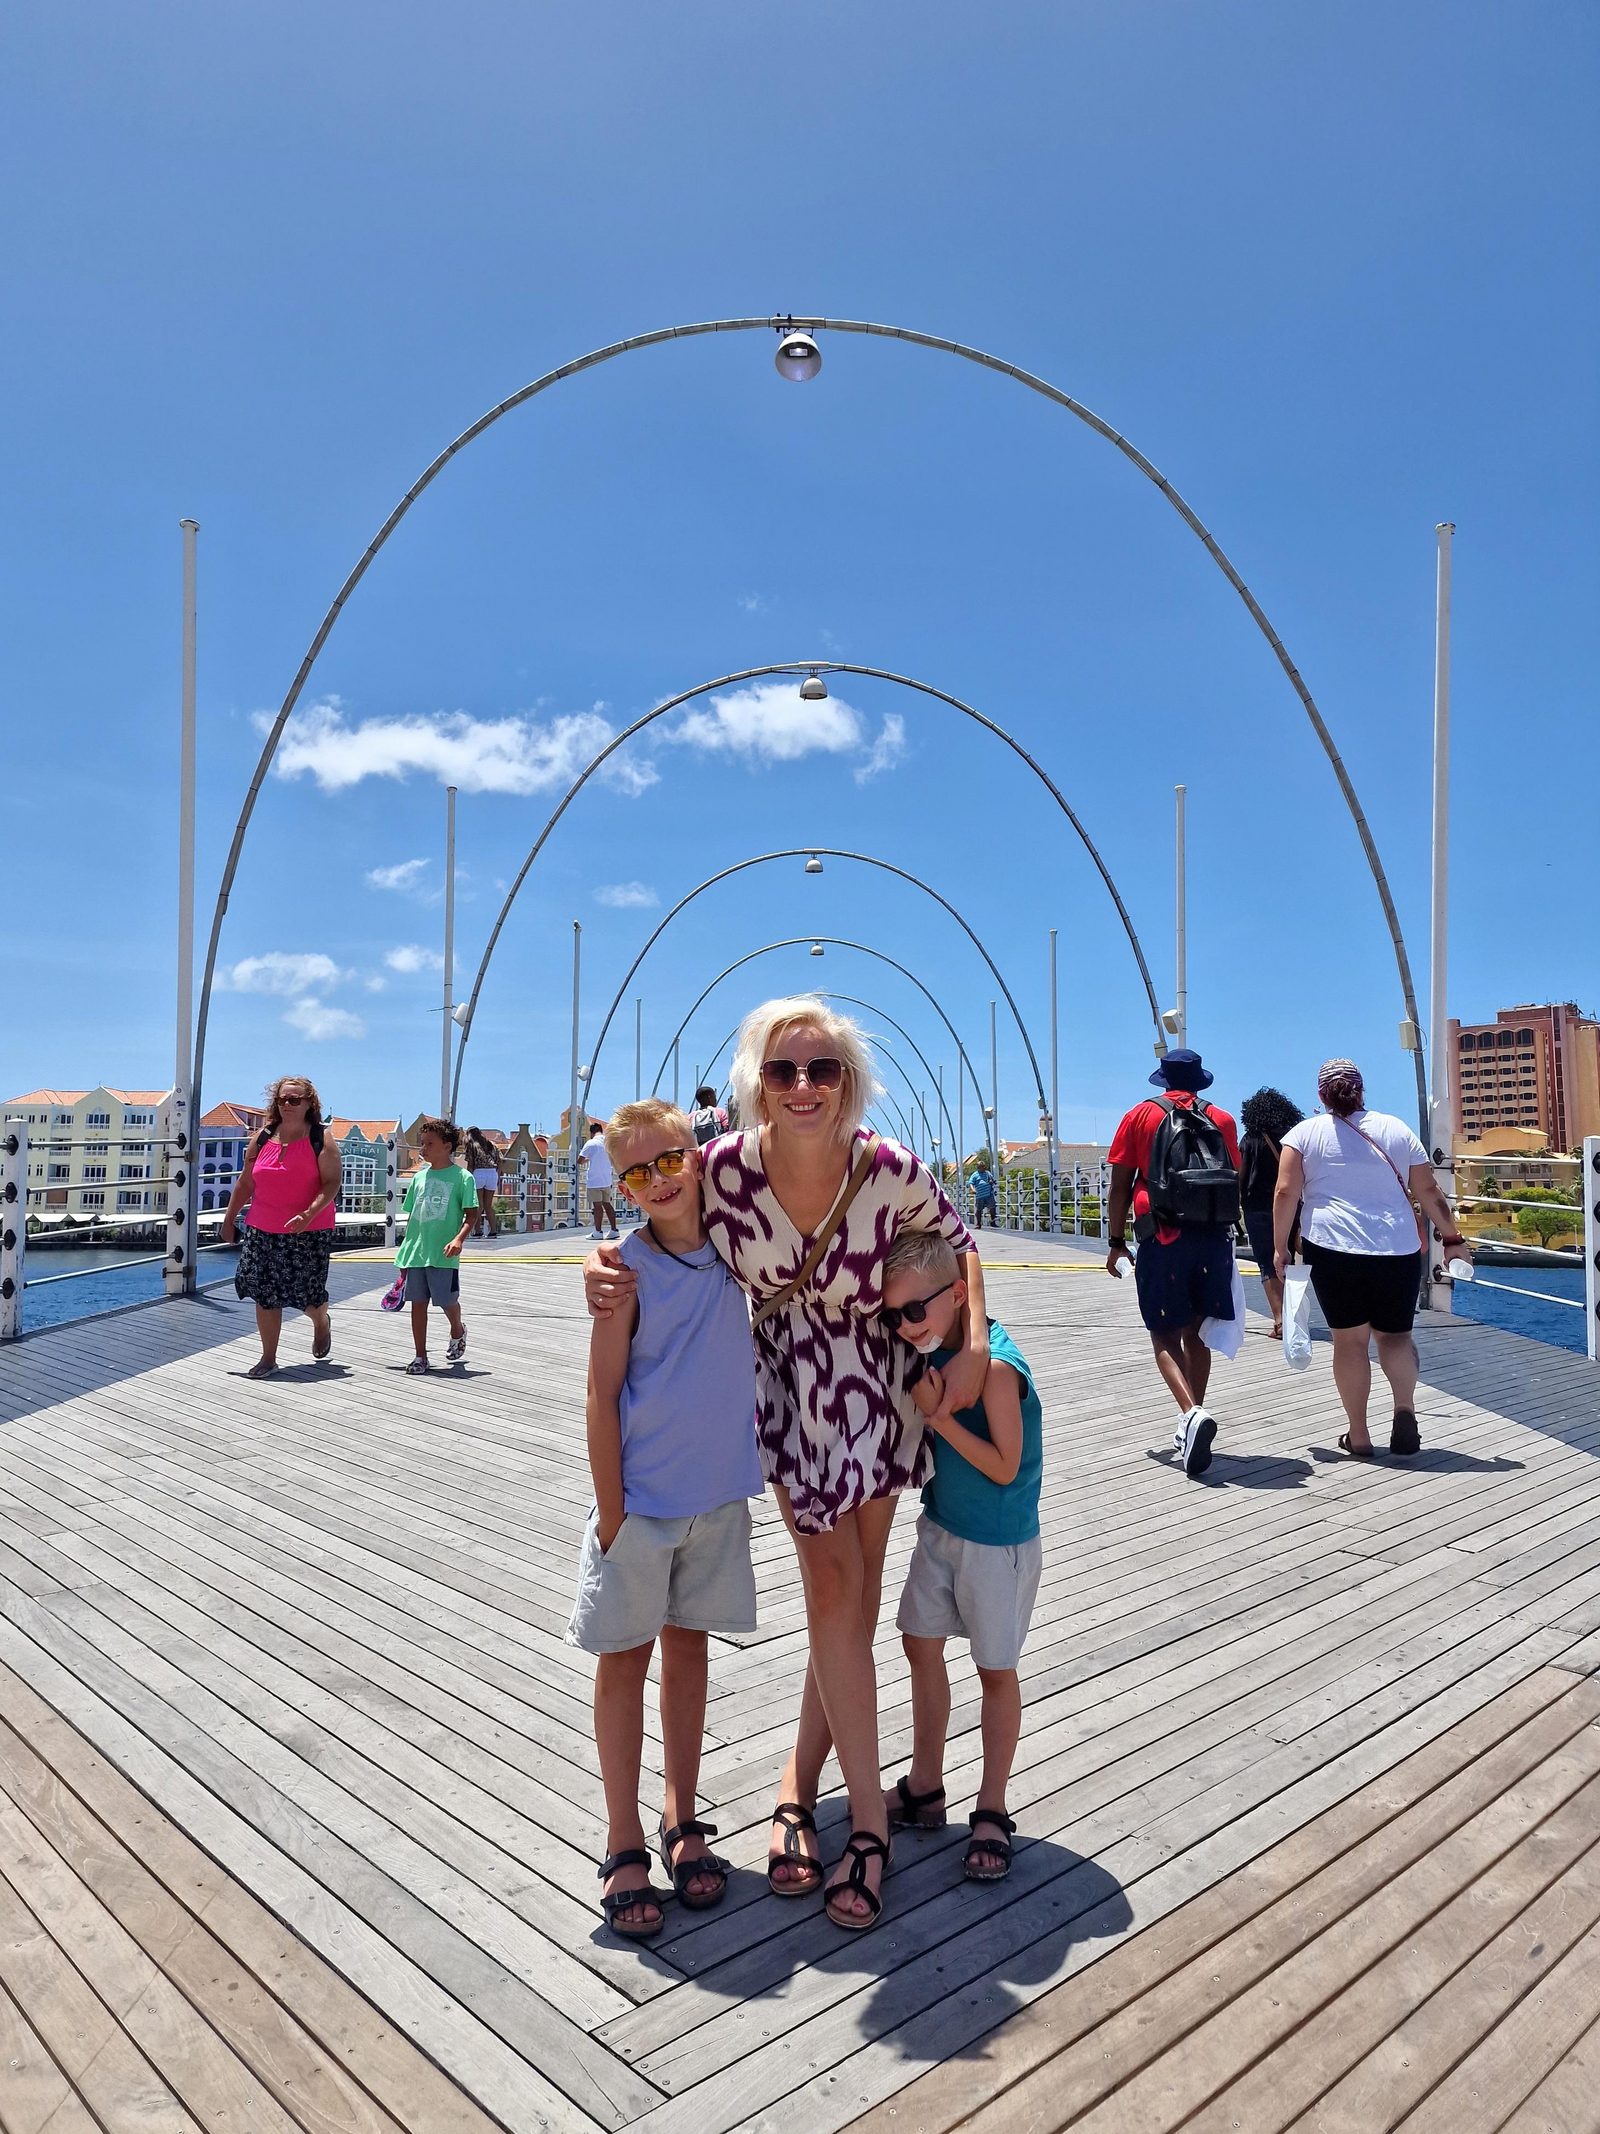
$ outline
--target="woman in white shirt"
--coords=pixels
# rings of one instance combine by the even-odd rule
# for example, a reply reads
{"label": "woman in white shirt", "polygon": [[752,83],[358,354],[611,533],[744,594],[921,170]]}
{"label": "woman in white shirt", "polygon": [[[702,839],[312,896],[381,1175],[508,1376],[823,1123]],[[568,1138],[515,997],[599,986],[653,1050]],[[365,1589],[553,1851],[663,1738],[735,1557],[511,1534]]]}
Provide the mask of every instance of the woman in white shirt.
{"label": "woman in white shirt", "polygon": [[1276,1272],[1283,1279],[1296,1207],[1300,1207],[1302,1247],[1315,1295],[1333,1336],[1333,1375],[1349,1424],[1339,1447],[1358,1459],[1374,1456],[1366,1418],[1371,1384],[1371,1338],[1395,1401],[1389,1451],[1407,1457],[1421,1448],[1413,1402],[1419,1364],[1411,1331],[1420,1290],[1425,1239],[1417,1207],[1436,1225],[1446,1250],[1466,1251],[1421,1142],[1399,1118],[1365,1109],[1362,1073],[1351,1060],[1334,1058],[1318,1072],[1318,1094],[1326,1113],[1304,1121],[1284,1136],[1273,1211]]}

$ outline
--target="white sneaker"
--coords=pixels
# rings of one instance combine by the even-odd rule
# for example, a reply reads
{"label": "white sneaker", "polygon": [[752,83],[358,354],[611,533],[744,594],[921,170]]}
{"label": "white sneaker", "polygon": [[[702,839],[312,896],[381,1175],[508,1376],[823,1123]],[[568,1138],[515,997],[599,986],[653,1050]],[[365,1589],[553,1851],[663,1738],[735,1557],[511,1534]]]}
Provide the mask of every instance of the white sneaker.
{"label": "white sneaker", "polygon": [[1185,1474],[1193,1478],[1203,1473],[1211,1464],[1213,1443],[1217,1433],[1216,1422],[1203,1407],[1197,1406],[1188,1413],[1175,1437],[1175,1443],[1180,1448]]}
{"label": "white sneaker", "polygon": [[590,1233],[591,1240],[598,1241],[602,1239],[603,1233],[598,1229],[592,1229]]}

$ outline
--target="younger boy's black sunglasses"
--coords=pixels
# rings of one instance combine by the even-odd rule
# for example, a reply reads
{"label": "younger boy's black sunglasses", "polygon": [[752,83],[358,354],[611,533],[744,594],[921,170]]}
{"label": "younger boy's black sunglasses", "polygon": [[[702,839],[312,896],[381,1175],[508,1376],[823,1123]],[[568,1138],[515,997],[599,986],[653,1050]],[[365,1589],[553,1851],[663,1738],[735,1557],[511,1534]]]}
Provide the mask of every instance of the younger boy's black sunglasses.
{"label": "younger boy's black sunglasses", "polygon": [[929,1305],[953,1287],[957,1278],[953,1278],[938,1289],[919,1300],[911,1300],[898,1307],[884,1307],[879,1314],[880,1320],[890,1333],[897,1332],[903,1321],[917,1326],[926,1318]]}

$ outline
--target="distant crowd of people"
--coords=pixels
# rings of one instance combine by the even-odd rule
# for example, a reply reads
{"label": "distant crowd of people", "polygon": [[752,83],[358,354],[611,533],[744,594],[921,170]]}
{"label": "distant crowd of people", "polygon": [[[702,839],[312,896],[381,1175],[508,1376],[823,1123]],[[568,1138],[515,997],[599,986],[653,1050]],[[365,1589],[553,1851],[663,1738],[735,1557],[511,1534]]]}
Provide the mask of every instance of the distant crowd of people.
{"label": "distant crowd of people", "polygon": [[[860,1933],[881,1917],[895,1830],[946,1824],[947,1641],[965,1639],[980,1680],[983,1757],[962,1865],[969,1879],[996,1882],[1009,1873],[1016,1827],[1006,1801],[1023,1712],[1017,1671],[1041,1576],[1042,1411],[1032,1371],[1013,1338],[988,1312],[977,1241],[937,1176],[909,1150],[866,1129],[874,1062],[861,1030],[818,996],[764,1002],[740,1028],[727,1109],[704,1087],[689,1112],[656,1097],[619,1106],[579,1151],[594,1244],[583,1273],[592,1327],[586,1423],[593,1503],[581,1544],[569,1641],[595,1657],[594,1728],[609,1821],[600,1906],[611,1932],[644,1941],[662,1932],[669,1900],[699,1910],[722,1902],[730,1873],[697,1809],[710,1640],[756,1628],[750,1500],[770,1489],[793,1542],[809,1647],[799,1720],[773,1808],[766,1878],[777,1899],[817,1895],[835,1926]],[[1159,1374],[1178,1412],[1173,1455],[1190,1477],[1206,1472],[1218,1431],[1207,1401],[1213,1349],[1234,1353],[1245,1326],[1235,1236],[1248,1238],[1280,1337],[1308,1278],[1330,1329],[1348,1455],[1371,1458],[1371,1344],[1394,1397],[1388,1449],[1403,1458],[1419,1449],[1413,1324],[1430,1219],[1452,1252],[1466,1251],[1419,1141],[1400,1120],[1366,1108],[1360,1071],[1347,1059],[1325,1062],[1311,1119],[1273,1088],[1243,1103],[1244,1132],[1204,1095],[1214,1078],[1195,1051],[1169,1051],[1111,1143],[1106,1270],[1119,1278],[1129,1264]],[[338,1167],[313,1084],[293,1075],[275,1082],[224,1223],[252,1207],[236,1285],[256,1306],[263,1352],[250,1377],[271,1375],[285,1307],[308,1312],[316,1358],[330,1353],[327,1280]],[[427,1374],[429,1312],[446,1314],[449,1362],[466,1355],[458,1263],[469,1235],[493,1216],[492,1151],[441,1117],[422,1121],[390,1307],[410,1306],[414,1375]],[[898,1496],[921,1490],[916,1543],[896,1610],[914,1698],[908,1767],[883,1789],[873,1642]],[[646,1676],[658,1650],[664,1798],[649,1840],[640,1801]],[[831,1866],[822,1857],[815,1806],[830,1751],[843,1773],[851,1830]],[[972,1178],[975,1230],[995,1218],[995,1180],[986,1162]],[[641,1219],[620,1234],[618,1193]]]}

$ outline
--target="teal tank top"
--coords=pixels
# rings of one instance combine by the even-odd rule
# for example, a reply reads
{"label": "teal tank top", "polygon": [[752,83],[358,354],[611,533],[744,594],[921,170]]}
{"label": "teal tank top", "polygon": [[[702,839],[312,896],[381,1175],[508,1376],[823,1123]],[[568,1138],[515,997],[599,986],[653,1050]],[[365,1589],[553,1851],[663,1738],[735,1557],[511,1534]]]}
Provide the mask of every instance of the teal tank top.
{"label": "teal tank top", "polygon": [[[992,1319],[988,1320],[991,1361],[1003,1362],[1016,1371],[1021,1381],[1022,1450],[1018,1473],[1008,1485],[998,1485],[969,1463],[954,1446],[930,1435],[935,1473],[922,1492],[922,1507],[935,1524],[961,1539],[989,1545],[1015,1546],[1039,1536],[1039,1503],[1042,1474],[1042,1408],[1028,1365],[1006,1330]],[[991,1435],[982,1403],[956,1413],[956,1420],[985,1440]],[[956,1352],[940,1349],[930,1359],[942,1368]]]}

